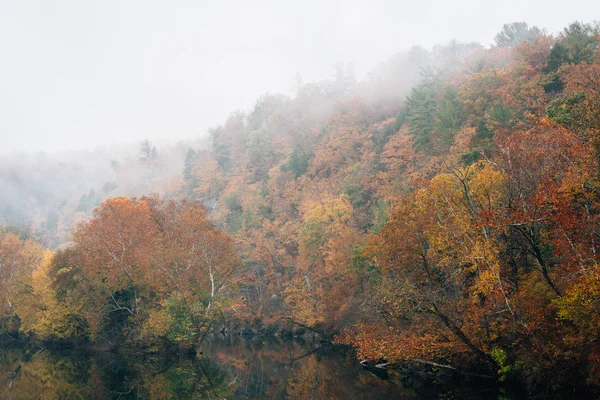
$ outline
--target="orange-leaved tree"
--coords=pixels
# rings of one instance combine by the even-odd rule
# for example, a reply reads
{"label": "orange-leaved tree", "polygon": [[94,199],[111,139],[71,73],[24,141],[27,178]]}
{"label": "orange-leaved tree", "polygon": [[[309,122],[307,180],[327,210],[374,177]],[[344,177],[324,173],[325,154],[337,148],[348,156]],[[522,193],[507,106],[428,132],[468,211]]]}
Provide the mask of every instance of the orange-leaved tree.
{"label": "orange-leaved tree", "polygon": [[151,336],[166,336],[172,339],[192,338],[202,334],[218,315],[224,301],[232,297],[236,286],[236,277],[241,265],[232,246],[231,239],[208,221],[204,207],[198,203],[184,201],[164,200],[157,197],[143,197],[139,199],[121,198],[110,199],[101,204],[90,221],[80,224],[73,234],[74,246],[56,255],[52,273],[57,293],[63,301],[86,302],[88,306],[80,307],[81,312],[90,325],[92,336],[119,327],[124,337],[136,339]]}

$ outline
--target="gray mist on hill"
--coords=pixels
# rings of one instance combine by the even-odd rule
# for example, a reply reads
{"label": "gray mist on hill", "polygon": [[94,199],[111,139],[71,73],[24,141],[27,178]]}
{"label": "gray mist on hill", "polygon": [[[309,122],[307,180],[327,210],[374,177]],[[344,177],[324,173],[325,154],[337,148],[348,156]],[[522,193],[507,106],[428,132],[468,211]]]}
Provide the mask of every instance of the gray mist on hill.
{"label": "gray mist on hill", "polygon": [[[484,61],[477,52],[487,46],[512,45],[510,35],[499,42],[496,35],[508,21],[528,21],[525,31],[534,34],[555,33],[573,21],[589,15],[600,15],[600,3],[576,0],[567,7],[557,1],[509,1],[493,3],[470,0],[454,2],[431,0],[414,3],[380,0],[280,2],[275,0],[218,2],[180,0],[169,2],[149,0],[86,2],[76,0],[0,1],[0,182],[0,223],[26,228],[51,247],[64,242],[77,222],[88,218],[96,205],[108,197],[158,193],[170,195],[179,189],[192,153],[198,164],[212,149],[210,133],[239,122],[254,127],[253,115],[268,115],[269,107],[281,115],[302,109],[304,119],[327,120],[340,102],[357,97],[381,109],[395,113],[412,87],[427,75],[476,70]],[[259,138],[250,138],[247,145],[261,146]],[[301,129],[302,121],[287,130]]]}

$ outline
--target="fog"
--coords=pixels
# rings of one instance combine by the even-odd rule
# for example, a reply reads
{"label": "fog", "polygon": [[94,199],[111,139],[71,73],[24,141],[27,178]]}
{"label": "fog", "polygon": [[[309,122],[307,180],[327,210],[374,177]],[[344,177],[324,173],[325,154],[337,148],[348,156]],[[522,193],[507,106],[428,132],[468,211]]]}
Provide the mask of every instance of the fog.
{"label": "fog", "polygon": [[0,120],[1,153],[71,150],[120,143],[135,143],[144,138],[165,142],[205,135],[208,128],[222,122],[233,109],[249,109],[261,93],[291,93],[299,75],[305,83],[330,78],[335,62],[353,63],[357,78],[363,78],[380,62],[417,44],[427,48],[454,38],[462,42],[475,41],[489,46],[503,23],[522,20],[555,32],[572,21],[600,14],[600,3],[583,0],[569,2],[568,7],[556,1],[450,2],[441,0],[412,2],[386,1],[313,1],[293,2],[271,1],[118,1],[84,2],[76,0],[12,1],[0,1],[0,106],[2,113]]}

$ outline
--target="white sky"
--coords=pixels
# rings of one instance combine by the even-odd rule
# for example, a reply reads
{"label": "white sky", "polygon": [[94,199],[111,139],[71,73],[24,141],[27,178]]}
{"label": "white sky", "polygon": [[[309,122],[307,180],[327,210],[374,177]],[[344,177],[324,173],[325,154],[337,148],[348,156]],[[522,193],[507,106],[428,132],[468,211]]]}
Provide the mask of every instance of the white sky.
{"label": "white sky", "polygon": [[295,1],[107,0],[0,0],[0,154],[17,150],[50,151],[84,148],[106,143],[137,141],[146,137],[154,140],[186,138],[204,134],[208,128],[222,122],[232,110],[249,108],[259,95],[266,92],[288,92],[298,72],[306,82],[330,78],[336,61],[353,62],[359,79],[374,66],[394,53],[418,44],[428,48],[453,39],[490,44],[504,22],[523,21],[556,32],[575,20],[589,21],[600,16],[600,1],[584,0],[556,1],[552,0],[456,1],[432,0]]}

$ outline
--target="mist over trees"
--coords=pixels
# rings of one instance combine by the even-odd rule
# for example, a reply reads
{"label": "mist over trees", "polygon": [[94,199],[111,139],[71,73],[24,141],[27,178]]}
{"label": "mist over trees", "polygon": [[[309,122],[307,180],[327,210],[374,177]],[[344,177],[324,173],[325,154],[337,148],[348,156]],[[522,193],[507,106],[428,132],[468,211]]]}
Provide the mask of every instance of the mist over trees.
{"label": "mist over trees", "polygon": [[[328,81],[305,83],[298,79],[295,95],[263,94],[249,110],[233,112],[221,125],[210,128],[207,138],[160,147],[147,139],[129,148],[55,155],[21,155],[0,159],[0,215],[4,223],[18,226],[30,234],[12,228],[1,231],[0,263],[3,268],[0,284],[6,332],[20,331],[45,339],[111,340],[148,346],[164,342],[195,344],[217,326],[263,334],[278,332],[283,321],[353,348],[361,359],[432,366],[484,374],[494,380],[519,382],[531,394],[541,390],[572,393],[573,388],[600,386],[600,274],[597,248],[600,244],[600,166],[600,31],[597,23],[573,22],[556,36],[521,21],[503,26],[491,47],[452,41],[429,50],[416,46],[378,65],[364,80],[357,80],[350,64],[336,64]],[[44,245],[59,251],[47,252],[32,237]]]}
{"label": "mist over trees", "polygon": [[539,28],[535,26],[530,27],[526,22],[516,22],[509,24],[504,24],[501,31],[494,37],[495,42],[498,47],[514,47],[524,41],[533,41],[538,37],[546,34],[545,30]]}
{"label": "mist over trees", "polygon": [[9,155],[0,157],[0,184],[2,188],[0,195],[0,223],[15,226],[28,231],[45,245],[55,248],[69,239],[69,231],[80,221],[87,220],[96,206],[109,197],[128,196],[138,196],[148,193],[158,193],[163,194],[178,186],[181,179],[181,165],[191,145],[202,149],[203,144],[196,141],[165,146],[159,157],[154,143],[147,140],[141,143],[123,147],[113,146],[78,152],[76,151],[52,154],[41,153]]}

